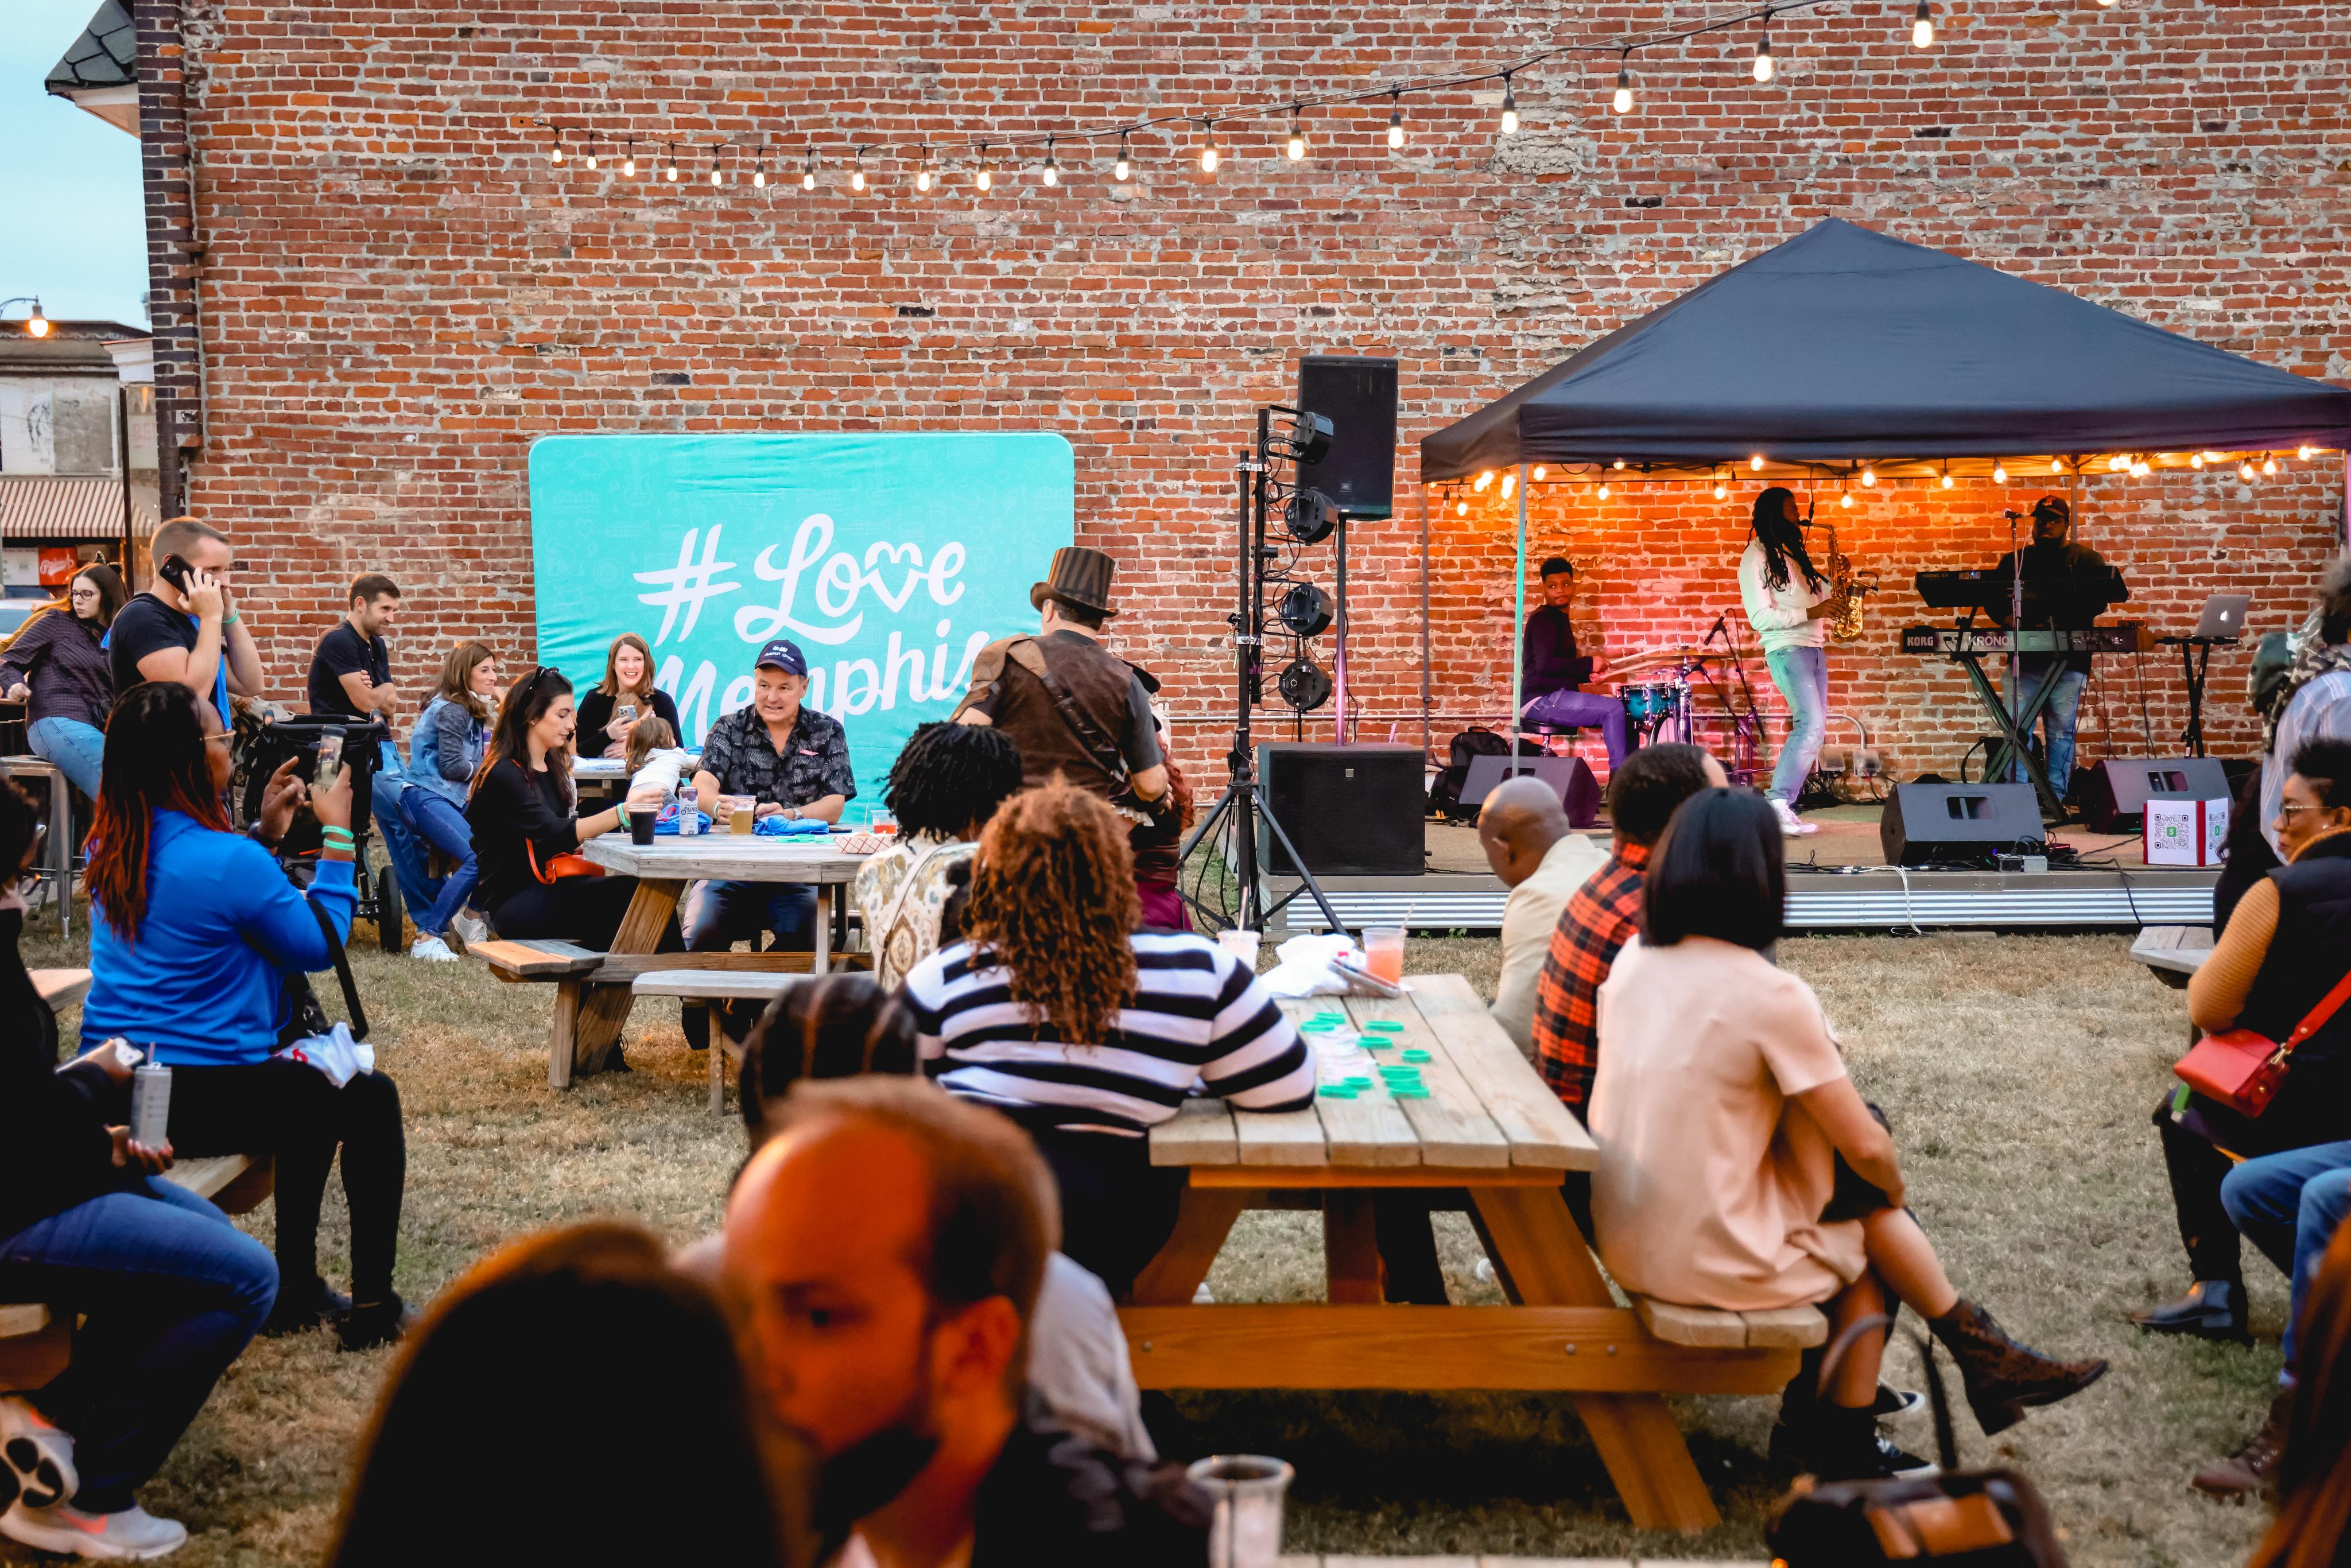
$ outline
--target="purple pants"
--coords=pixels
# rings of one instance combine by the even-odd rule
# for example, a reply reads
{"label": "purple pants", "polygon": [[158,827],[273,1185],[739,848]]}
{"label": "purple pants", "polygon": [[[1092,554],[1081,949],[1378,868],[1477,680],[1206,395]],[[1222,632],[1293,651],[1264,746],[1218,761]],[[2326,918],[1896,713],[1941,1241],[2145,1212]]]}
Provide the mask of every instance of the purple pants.
{"label": "purple pants", "polygon": [[1571,690],[1561,690],[1542,694],[1531,700],[1521,711],[1521,722],[1561,727],[1599,727],[1603,734],[1612,776],[1628,749],[1626,717],[1622,702],[1613,695]]}

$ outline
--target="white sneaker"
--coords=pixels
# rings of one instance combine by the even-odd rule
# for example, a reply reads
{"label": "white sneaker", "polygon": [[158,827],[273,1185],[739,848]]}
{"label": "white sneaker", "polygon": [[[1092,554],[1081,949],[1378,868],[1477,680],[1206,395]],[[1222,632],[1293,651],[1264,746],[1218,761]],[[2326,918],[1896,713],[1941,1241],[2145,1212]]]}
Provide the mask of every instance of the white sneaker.
{"label": "white sneaker", "polygon": [[0,1460],[15,1474],[18,1496],[33,1507],[47,1507],[68,1500],[79,1487],[73,1459],[73,1440],[69,1435],[49,1423],[27,1403],[16,1397],[0,1398]]}
{"label": "white sneaker", "polygon": [[175,1521],[155,1518],[136,1505],[117,1513],[89,1514],[65,1503],[32,1510],[20,1501],[0,1517],[0,1534],[22,1544],[52,1552],[94,1559],[147,1560],[162,1556],[181,1547],[188,1540],[185,1527]]}
{"label": "white sneaker", "polygon": [[409,955],[413,959],[439,963],[452,963],[459,961],[458,955],[451,950],[439,936],[423,936],[412,945]]}
{"label": "white sneaker", "polygon": [[1787,802],[1773,798],[1770,802],[1784,837],[1796,838],[1817,832],[1817,827],[1801,821]]}
{"label": "white sneaker", "polygon": [[486,919],[466,910],[462,910],[452,916],[451,925],[464,943],[469,946],[491,940],[490,928]]}

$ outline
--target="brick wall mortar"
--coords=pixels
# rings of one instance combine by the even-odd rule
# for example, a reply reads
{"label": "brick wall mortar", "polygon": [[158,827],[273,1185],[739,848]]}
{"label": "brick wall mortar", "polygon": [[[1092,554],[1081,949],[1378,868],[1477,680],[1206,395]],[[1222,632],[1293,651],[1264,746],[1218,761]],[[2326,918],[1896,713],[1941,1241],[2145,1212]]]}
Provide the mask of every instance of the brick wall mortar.
{"label": "brick wall mortar", "polygon": [[[1561,32],[1637,30],[1679,14],[1670,5],[1357,7],[1284,33],[1240,5],[1064,3],[979,12],[687,3],[658,9],[200,6],[182,26],[204,269],[204,446],[193,504],[234,529],[275,683],[289,695],[351,575],[386,570],[408,589],[404,650],[478,632],[517,659],[532,638],[526,451],[558,431],[1050,429],[1077,449],[1079,535],[1121,560],[1123,647],[1166,676],[1186,756],[1222,753],[1230,462],[1257,403],[1286,397],[1303,352],[1395,354],[1403,378],[1397,517],[1356,528],[1352,671],[1368,736],[1418,732],[1417,441],[1610,329],[1829,214],[1954,251],[2301,373],[2351,379],[2345,37],[2335,5],[1938,6],[1938,47],[1914,52],[1899,7],[1830,7],[1774,21],[1781,81],[1751,87],[1741,37],[1636,63],[1638,111],[1608,113],[1614,59],[1541,68],[1517,82],[1527,133],[1498,148],[1488,108],[1407,99],[1408,151],[1384,149],[1385,101],[1311,115],[1312,159],[1282,160],[1279,121],[1218,129],[1228,164],[1202,177],[1193,132],[1137,136],[1133,186],[1108,178],[1114,142],[1061,148],[1070,183],[1051,193],[998,155],[997,191],[916,195],[903,167],[862,199],[839,183],[842,146],[986,125],[998,135],[1497,62]],[[2140,588],[2128,613],[2181,631],[2208,591],[2252,591],[2262,630],[2297,619],[2341,531],[2342,468],[2332,457],[2249,489],[2220,476],[2094,480],[2085,532]],[[1731,571],[1753,486],[1719,503],[1697,486],[1537,497],[1530,550],[1583,560],[1605,638],[1618,651],[1696,637],[1737,599]],[[1500,711],[1510,670],[1510,538],[1493,495],[1465,517],[1431,517],[1436,706],[1447,714]],[[1869,638],[1833,659],[1832,706],[1865,723],[1899,772],[1949,768],[1982,726],[1954,673],[1892,652],[1890,629],[1928,616],[1904,591],[1871,604]],[[832,180],[824,192],[635,181],[546,164],[538,115],[694,144],[767,128],[790,166],[814,126]],[[1892,486],[1839,518],[1852,555],[1901,586],[1919,566],[1987,565],[2005,542],[1999,511],[2038,492],[1972,483],[1948,492]],[[2084,714],[2092,749],[2167,749],[2184,720],[2174,668],[2106,661]],[[2250,747],[2241,651],[2213,661],[2214,745]],[[142,40],[175,0],[139,0]]]}

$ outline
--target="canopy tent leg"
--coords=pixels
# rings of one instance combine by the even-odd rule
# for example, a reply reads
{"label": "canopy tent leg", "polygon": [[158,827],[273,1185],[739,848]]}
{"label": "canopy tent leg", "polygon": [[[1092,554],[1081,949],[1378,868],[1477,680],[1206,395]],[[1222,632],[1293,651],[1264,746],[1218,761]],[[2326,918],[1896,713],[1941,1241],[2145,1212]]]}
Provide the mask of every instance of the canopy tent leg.
{"label": "canopy tent leg", "polygon": [[1419,503],[1420,566],[1421,701],[1425,754],[1433,753],[1431,621],[1430,614],[1430,541],[1427,484],[1416,476]]}
{"label": "canopy tent leg", "polygon": [[1512,668],[1510,722],[1512,758],[1517,754],[1516,730],[1523,706],[1523,629],[1526,619],[1527,526],[1527,465],[1522,460],[1517,466],[1516,555],[1516,580],[1514,619],[1511,630]]}

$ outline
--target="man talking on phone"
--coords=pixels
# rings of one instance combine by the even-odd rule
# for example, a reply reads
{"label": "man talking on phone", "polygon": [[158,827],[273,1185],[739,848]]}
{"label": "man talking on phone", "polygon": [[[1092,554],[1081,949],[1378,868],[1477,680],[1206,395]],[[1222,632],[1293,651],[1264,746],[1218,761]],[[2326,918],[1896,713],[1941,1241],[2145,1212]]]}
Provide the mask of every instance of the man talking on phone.
{"label": "man talking on phone", "polygon": [[255,641],[230,600],[228,579],[233,555],[223,534],[186,516],[159,527],[150,548],[154,569],[151,590],[132,597],[117,615],[105,639],[116,693],[148,681],[177,681],[215,706],[225,727],[234,727],[229,696],[256,696],[262,688],[263,673]]}

